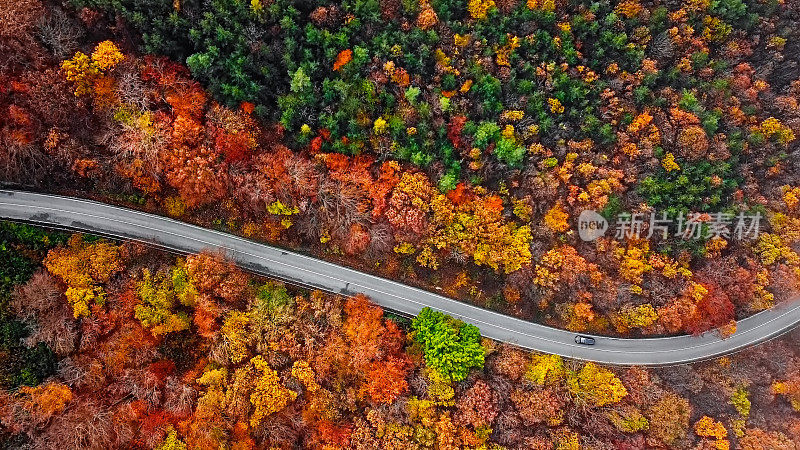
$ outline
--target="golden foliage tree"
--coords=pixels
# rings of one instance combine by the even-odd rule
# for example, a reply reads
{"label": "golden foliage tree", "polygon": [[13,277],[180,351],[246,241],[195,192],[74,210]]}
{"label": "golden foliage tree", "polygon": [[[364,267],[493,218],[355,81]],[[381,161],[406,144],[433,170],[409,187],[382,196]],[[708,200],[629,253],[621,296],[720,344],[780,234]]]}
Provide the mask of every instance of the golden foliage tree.
{"label": "golden foliage tree", "polygon": [[104,241],[98,241],[91,243],[85,242],[81,236],[76,234],[71,237],[67,247],[61,247],[50,250],[43,263],[50,273],[59,277],[67,286],[66,297],[73,309],[74,318],[89,316],[90,306],[95,304],[102,305],[105,300],[105,292],[100,285],[109,281],[112,276],[123,269],[119,248],[114,244]]}
{"label": "golden foliage tree", "polygon": [[695,432],[698,436],[710,438],[714,438],[716,448],[720,450],[727,450],[729,443],[724,439],[728,436],[728,431],[722,423],[713,419],[712,417],[704,416],[696,422],[694,428]]}
{"label": "golden foliage tree", "polygon": [[160,336],[172,332],[188,329],[192,321],[186,312],[175,310],[180,305],[193,306],[196,293],[193,286],[186,280],[186,274],[184,268],[180,264],[171,270],[169,274],[161,273],[153,276],[148,269],[144,269],[143,278],[137,285],[137,293],[142,302],[135,306],[134,314],[137,319],[156,336]]}
{"label": "golden foliage tree", "polygon": [[246,312],[239,311],[232,311],[226,316],[221,330],[224,344],[226,348],[228,357],[232,363],[236,364],[244,360],[248,355],[247,345],[249,341],[248,330],[248,326],[250,319]]}
{"label": "golden foliage tree", "polygon": [[250,401],[255,408],[250,419],[251,426],[255,427],[259,425],[263,419],[276,412],[281,410],[285,407],[297,397],[297,393],[288,389],[281,385],[277,374],[260,355],[249,360],[253,367],[258,374],[258,377],[255,382],[254,392],[250,395]]}
{"label": "golden foliage tree", "polygon": [[540,385],[557,383],[561,381],[565,375],[566,371],[562,358],[558,355],[540,354],[532,354],[531,361],[525,374],[525,378],[533,383]]}
{"label": "golden foliage tree", "polygon": [[569,390],[577,399],[585,401],[595,406],[599,407],[617,403],[628,394],[627,390],[619,379],[609,370],[590,362],[584,365],[578,372],[569,372],[567,378],[567,386]]}
{"label": "golden foliage tree", "polygon": [[558,203],[549,210],[548,211],[544,218],[545,225],[552,230],[556,232],[564,232],[568,230],[569,226],[568,222],[569,216],[560,203]]}
{"label": "golden foliage tree", "polygon": [[92,92],[92,87],[98,77],[116,66],[124,57],[115,44],[110,41],[103,41],[97,45],[91,57],[81,52],[77,52],[72,59],[62,62],[61,66],[67,79],[75,84],[75,96],[85,95]]}

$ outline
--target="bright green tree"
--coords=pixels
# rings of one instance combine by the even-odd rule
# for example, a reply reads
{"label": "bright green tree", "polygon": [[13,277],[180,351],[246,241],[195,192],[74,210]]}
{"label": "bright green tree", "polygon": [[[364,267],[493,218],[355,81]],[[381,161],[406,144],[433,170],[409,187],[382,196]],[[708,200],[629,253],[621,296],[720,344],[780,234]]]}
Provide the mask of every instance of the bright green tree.
{"label": "bright green tree", "polygon": [[428,308],[424,308],[412,323],[413,332],[411,337],[422,346],[426,363],[435,372],[444,379],[458,382],[464,380],[472,368],[483,368],[485,353],[480,341],[481,337],[478,328],[474,326]]}

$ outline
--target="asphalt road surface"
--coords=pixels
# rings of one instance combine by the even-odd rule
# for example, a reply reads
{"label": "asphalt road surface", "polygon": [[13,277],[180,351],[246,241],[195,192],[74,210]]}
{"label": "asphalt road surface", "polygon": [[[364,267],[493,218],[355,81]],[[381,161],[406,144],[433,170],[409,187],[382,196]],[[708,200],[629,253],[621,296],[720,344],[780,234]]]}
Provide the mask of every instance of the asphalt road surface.
{"label": "asphalt road surface", "polygon": [[528,322],[454,300],[440,295],[310,257],[160,216],[86,200],[18,191],[0,190],[0,218],[88,232],[121,239],[138,241],[182,253],[195,253],[206,249],[221,250],[240,267],[257,274],[282,280],[288,283],[349,296],[362,293],[386,309],[412,316],[427,306],[477,326],[484,336],[532,350],[578,359],[616,365],[664,366],[702,360],[734,352],[773,338],[793,328],[800,320],[800,302],[783,304],[738,322],[736,333],[723,340],[714,332],[693,336],[639,339],[628,339],[594,336],[596,344],[591,346],[575,344],[575,333]]}

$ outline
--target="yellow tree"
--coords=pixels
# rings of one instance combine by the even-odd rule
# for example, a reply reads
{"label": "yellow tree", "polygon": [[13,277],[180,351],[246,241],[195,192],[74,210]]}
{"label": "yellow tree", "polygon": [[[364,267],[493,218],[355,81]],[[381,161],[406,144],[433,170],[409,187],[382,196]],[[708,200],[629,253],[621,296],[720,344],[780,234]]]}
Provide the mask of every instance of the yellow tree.
{"label": "yellow tree", "polygon": [[206,386],[206,390],[198,400],[195,412],[195,417],[200,420],[207,420],[219,417],[226,405],[224,389],[227,381],[228,372],[225,368],[207,370],[201,377],[197,379],[197,383],[202,386]]}
{"label": "yellow tree", "polygon": [[177,437],[177,433],[175,429],[171,426],[167,430],[167,435],[163,442],[156,447],[155,446],[155,450],[187,450],[187,445]]}
{"label": "yellow tree", "polygon": [[188,329],[192,321],[187,314],[176,310],[179,302],[187,306],[193,303],[186,303],[189,299],[185,292],[190,290],[187,284],[180,284],[182,268],[180,266],[173,269],[170,277],[163,274],[152,275],[146,268],[143,273],[143,279],[137,285],[137,293],[142,302],[135,306],[134,314],[137,319],[156,336],[160,336],[172,332]]}
{"label": "yellow tree", "polygon": [[300,360],[302,361],[294,361],[291,371],[292,376],[301,382],[309,393],[312,394],[316,392],[320,389],[320,385],[316,381],[314,372],[310,367],[309,362]]}
{"label": "yellow tree", "polygon": [[197,401],[195,412],[185,427],[186,444],[190,448],[219,448],[224,447],[223,438],[219,432],[222,428],[226,426],[223,415],[227,405],[225,391],[225,387],[228,382],[228,371],[224,368],[208,369],[196,380],[199,385],[204,386],[205,390]]}
{"label": "yellow tree", "polygon": [[84,242],[81,236],[76,234],[71,237],[67,247],[61,247],[50,250],[43,263],[50,273],[59,277],[67,286],[66,297],[73,309],[74,318],[89,316],[91,304],[102,304],[105,299],[105,293],[100,284],[108,282],[113,275],[121,271],[123,267],[118,247],[110,242],[98,241],[91,243]]}
{"label": "yellow tree", "polygon": [[614,324],[619,332],[624,333],[635,328],[643,328],[653,324],[658,318],[658,314],[651,304],[648,303],[636,306],[628,305],[624,306],[617,315],[613,317]]}
{"label": "yellow tree", "polygon": [[590,362],[584,365],[579,371],[575,372],[569,371],[567,377],[567,389],[579,400],[584,401],[598,407],[607,405],[617,403],[628,394],[627,390],[619,379],[609,370]]}
{"label": "yellow tree", "polygon": [[223,341],[226,348],[228,357],[232,363],[236,364],[244,360],[248,355],[247,342],[248,344],[248,331],[249,317],[245,312],[239,311],[231,311],[225,319],[222,328]]}
{"label": "yellow tree", "polygon": [[565,373],[565,369],[562,358],[558,355],[538,354],[531,355],[531,361],[525,374],[526,379],[538,385],[551,384],[560,382]]}
{"label": "yellow tree", "polygon": [[773,394],[784,396],[789,402],[792,407],[795,411],[800,411],[800,377],[794,377],[784,381],[777,381],[772,384],[771,389]]}
{"label": "yellow tree", "polygon": [[569,216],[560,202],[559,202],[548,211],[544,218],[545,225],[552,230],[556,232],[565,232],[570,228],[568,222]]}
{"label": "yellow tree", "polygon": [[565,428],[562,428],[552,433],[552,437],[555,446],[555,450],[580,450],[580,437],[577,433]]}
{"label": "yellow tree", "polygon": [[532,238],[530,226],[519,226],[503,217],[503,200],[496,196],[467,196],[456,203],[446,196],[439,194],[432,198],[430,206],[433,213],[432,221],[434,228],[427,243],[438,249],[454,249],[466,255],[471,255],[476,264],[488,266],[496,271],[502,270],[506,273],[514,272],[531,261],[530,244]]}
{"label": "yellow tree", "polygon": [[499,196],[485,195],[462,188],[455,189],[446,195],[436,192],[425,174],[405,172],[396,185],[390,198],[386,217],[395,230],[395,239],[402,244],[396,248],[395,252],[412,254],[416,250],[409,244],[420,244],[421,251],[416,260],[424,266],[434,268],[438,267],[436,252],[454,251],[466,257],[472,257],[476,264],[488,266],[496,271],[513,272],[531,262],[530,243],[532,239],[530,226],[521,226],[505,218],[503,201]]}
{"label": "yellow tree", "polygon": [[77,52],[73,58],[62,62],[61,66],[68,81],[74,82],[75,88],[75,95],[78,96],[87,94],[92,92],[94,85],[98,78],[114,67],[125,58],[113,42],[109,41],[103,41],[97,45],[91,57],[81,52]]}
{"label": "yellow tree", "polygon": [[297,393],[288,389],[281,385],[277,374],[259,354],[250,360],[251,364],[259,374],[255,382],[254,392],[250,395],[250,402],[255,408],[250,419],[250,425],[253,427],[259,426],[263,419],[276,412],[281,410],[297,397]]}
{"label": "yellow tree", "polygon": [[619,247],[614,250],[614,255],[620,262],[619,273],[624,279],[637,285],[642,283],[644,274],[654,270],[649,261],[650,251],[649,241],[643,240],[639,241],[632,241],[628,243],[627,247]]}

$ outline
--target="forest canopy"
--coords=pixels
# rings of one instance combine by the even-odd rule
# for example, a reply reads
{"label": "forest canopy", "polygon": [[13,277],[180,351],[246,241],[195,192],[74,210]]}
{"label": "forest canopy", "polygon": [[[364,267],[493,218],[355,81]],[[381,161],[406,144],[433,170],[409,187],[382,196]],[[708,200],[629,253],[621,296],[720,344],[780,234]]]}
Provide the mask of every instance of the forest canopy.
{"label": "forest canopy", "polygon": [[[70,449],[339,448],[371,450],[378,448],[456,449],[461,448],[513,449],[636,448],[695,448],[790,449],[798,439],[799,395],[797,332],[730,357],[695,364],[655,369],[607,367],[527,351],[481,338],[476,327],[427,309],[413,322],[386,313],[363,296],[349,298],[302,290],[245,274],[216,253],[200,253],[177,258],[132,242],[112,242],[86,236],[47,232],[28,226],[0,223],[5,252],[31,268],[12,281],[4,281],[0,320],[4,332],[0,350],[0,440],[12,448]],[[91,302],[87,315],[73,313],[74,304],[67,293],[87,269],[95,275],[93,288],[104,293],[102,302]]]}
{"label": "forest canopy", "polygon": [[[0,35],[0,180],[10,185],[119,203],[289,248],[515,316],[572,331],[635,337],[736,330],[736,321],[795,298],[800,290],[800,54],[796,0],[730,0],[669,3],[537,0],[402,1],[398,0],[292,1],[140,1],[72,0],[64,4],[27,0],[7,3]],[[187,295],[170,273],[142,275],[138,315],[158,334],[188,329]],[[68,282],[72,314],[87,318],[108,293],[99,287],[117,268],[87,267]],[[586,239],[580,227],[585,212],[609,224],[603,236]],[[68,259],[55,257],[48,266],[71,267]]]}

